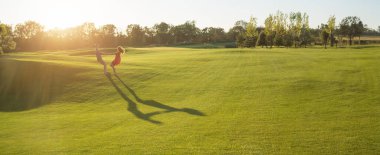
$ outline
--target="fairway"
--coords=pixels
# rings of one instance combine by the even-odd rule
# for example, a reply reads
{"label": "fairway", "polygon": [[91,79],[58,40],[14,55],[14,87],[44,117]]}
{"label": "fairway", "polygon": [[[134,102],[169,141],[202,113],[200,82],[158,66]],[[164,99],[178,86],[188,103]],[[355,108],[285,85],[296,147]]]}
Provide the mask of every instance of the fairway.
{"label": "fairway", "polygon": [[[25,52],[11,53],[0,56],[0,154],[155,154],[375,154],[380,152],[380,46],[363,47],[357,48],[324,49],[320,48],[228,49],[223,48],[209,49],[164,47],[150,48],[129,48],[127,53],[123,55],[121,65],[116,67],[118,74],[104,75],[102,65],[97,63],[94,49],[90,49]],[[100,49],[111,54],[103,56],[108,65],[112,60],[114,50]],[[113,70],[108,66],[109,71]]]}

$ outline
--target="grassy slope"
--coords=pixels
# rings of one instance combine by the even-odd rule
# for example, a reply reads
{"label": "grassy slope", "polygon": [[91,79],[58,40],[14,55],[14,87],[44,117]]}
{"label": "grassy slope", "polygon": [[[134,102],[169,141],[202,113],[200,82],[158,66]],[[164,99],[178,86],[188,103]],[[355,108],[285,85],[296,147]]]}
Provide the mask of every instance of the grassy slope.
{"label": "grassy slope", "polygon": [[[131,152],[160,154],[177,153],[232,153],[236,154],[249,153],[307,153],[330,154],[347,153],[373,154],[380,151],[380,125],[379,120],[380,102],[380,48],[372,48],[362,49],[271,49],[210,49],[206,50],[198,49],[164,48],[131,49],[130,53],[124,55],[122,64],[118,67],[119,77],[112,75],[109,78],[103,75],[101,66],[97,64],[93,55],[86,50],[25,53],[12,54],[0,57],[1,69],[0,94],[11,94],[17,90],[25,90],[26,99],[13,99],[11,104],[17,104],[19,109],[5,106],[0,114],[0,150],[4,153],[19,153],[54,154],[59,152],[70,153],[94,153],[98,154]],[[34,80],[49,81],[49,84],[32,84],[25,82],[20,85],[8,85],[13,82]],[[30,89],[40,90],[34,95],[28,96]],[[6,65],[13,66],[15,70],[4,69]],[[30,63],[30,67],[22,66],[20,62]],[[106,55],[106,61],[110,63],[112,56]],[[25,72],[33,68],[33,73]],[[2,102],[6,101],[3,95]],[[28,103],[29,98],[34,100]],[[19,76],[23,78],[12,78]]]}

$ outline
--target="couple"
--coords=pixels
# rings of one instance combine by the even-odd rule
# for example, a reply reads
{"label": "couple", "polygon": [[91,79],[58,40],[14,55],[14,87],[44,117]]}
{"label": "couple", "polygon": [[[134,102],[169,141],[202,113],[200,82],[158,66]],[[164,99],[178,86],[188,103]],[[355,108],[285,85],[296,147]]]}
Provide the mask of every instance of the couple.
{"label": "couple", "polygon": [[[112,68],[114,73],[115,73],[116,75],[115,66],[120,64],[121,60],[121,54],[124,54],[126,51],[123,47],[119,46],[118,45],[114,60],[112,61],[110,65]],[[107,66],[102,57],[102,53],[98,51],[98,47],[96,44],[96,53],[97,61],[104,66],[104,74],[106,75],[110,74],[107,71]]]}

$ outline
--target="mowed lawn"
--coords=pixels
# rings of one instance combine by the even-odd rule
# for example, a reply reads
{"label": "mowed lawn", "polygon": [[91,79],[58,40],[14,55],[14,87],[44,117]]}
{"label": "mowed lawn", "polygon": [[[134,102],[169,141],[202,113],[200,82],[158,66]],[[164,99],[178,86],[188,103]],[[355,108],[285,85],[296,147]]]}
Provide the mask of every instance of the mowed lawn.
{"label": "mowed lawn", "polygon": [[[118,75],[105,76],[91,49],[52,51],[22,52],[0,56],[0,154],[76,154],[80,153],[97,154],[376,154],[380,152],[380,47],[326,49],[315,48],[233,49],[156,48],[130,48],[128,53],[122,56],[122,63],[117,69]],[[113,55],[103,55],[108,64],[112,59]],[[113,54],[113,50],[102,50],[109,54]]]}

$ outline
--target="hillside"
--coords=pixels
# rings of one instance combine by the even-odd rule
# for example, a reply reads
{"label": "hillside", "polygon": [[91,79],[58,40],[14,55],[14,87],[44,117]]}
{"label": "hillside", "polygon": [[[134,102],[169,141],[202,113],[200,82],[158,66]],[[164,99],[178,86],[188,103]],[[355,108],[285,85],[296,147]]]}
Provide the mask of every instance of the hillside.
{"label": "hillside", "polygon": [[[116,68],[118,73],[105,76],[91,49],[25,52],[7,54],[0,56],[0,147],[2,154],[55,154],[59,153],[72,154],[84,153],[93,154],[113,154],[118,153],[141,154],[306,154],[374,154],[380,151],[380,123],[379,119],[380,105],[380,47],[373,47],[329,49],[310,48],[290,49],[281,48],[267,49],[236,49],[160,48],[131,48],[122,57],[122,64]],[[112,61],[112,50],[102,50],[108,53],[104,57],[107,63]]]}

